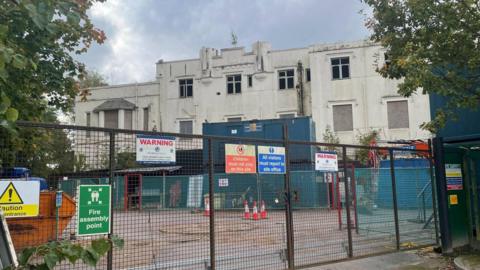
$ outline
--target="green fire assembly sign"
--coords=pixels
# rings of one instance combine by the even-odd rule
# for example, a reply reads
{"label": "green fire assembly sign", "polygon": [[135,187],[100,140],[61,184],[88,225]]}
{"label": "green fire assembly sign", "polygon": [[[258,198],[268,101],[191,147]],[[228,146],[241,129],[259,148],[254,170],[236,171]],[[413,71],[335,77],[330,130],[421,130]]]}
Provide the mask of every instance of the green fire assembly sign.
{"label": "green fire assembly sign", "polygon": [[77,209],[77,235],[80,236],[104,234],[108,234],[110,231],[111,213],[110,211],[111,185],[79,185],[77,193],[78,194]]}

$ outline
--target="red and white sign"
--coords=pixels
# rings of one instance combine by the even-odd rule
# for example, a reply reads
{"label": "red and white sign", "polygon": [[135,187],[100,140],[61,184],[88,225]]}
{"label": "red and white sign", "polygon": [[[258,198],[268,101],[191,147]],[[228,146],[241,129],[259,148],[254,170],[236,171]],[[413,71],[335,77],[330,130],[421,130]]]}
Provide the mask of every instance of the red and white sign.
{"label": "red and white sign", "polygon": [[240,174],[245,173],[256,173],[256,155],[255,146],[253,145],[229,144],[225,144],[225,173],[238,173]]}
{"label": "red and white sign", "polygon": [[155,136],[137,135],[136,140],[136,161],[144,163],[175,163],[176,160],[175,155],[175,138],[170,138]]}
{"label": "red and white sign", "polygon": [[325,152],[319,152],[321,153],[316,153],[315,158],[315,170],[319,171],[330,172],[334,172],[338,171],[338,165],[337,154],[333,153]]}

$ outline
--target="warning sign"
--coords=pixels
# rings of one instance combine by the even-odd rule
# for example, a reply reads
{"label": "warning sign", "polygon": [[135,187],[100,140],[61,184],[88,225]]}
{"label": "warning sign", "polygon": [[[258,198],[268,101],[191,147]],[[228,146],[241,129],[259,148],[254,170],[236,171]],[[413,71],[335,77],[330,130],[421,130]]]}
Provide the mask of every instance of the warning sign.
{"label": "warning sign", "polygon": [[445,164],[446,177],[447,185],[447,190],[463,190],[463,180],[462,176],[461,165],[459,164]]}
{"label": "warning sign", "polygon": [[38,216],[39,212],[39,201],[40,185],[38,181],[0,181],[0,207],[4,213],[6,218],[13,217],[27,217]]}
{"label": "warning sign", "polygon": [[18,192],[13,184],[13,183],[10,182],[6,189],[5,189],[3,193],[0,197],[0,204],[23,204],[23,201],[18,193]]}
{"label": "warning sign", "polygon": [[226,161],[225,172],[228,173],[256,173],[256,155],[255,146],[253,145],[229,144],[225,144],[225,163]]}

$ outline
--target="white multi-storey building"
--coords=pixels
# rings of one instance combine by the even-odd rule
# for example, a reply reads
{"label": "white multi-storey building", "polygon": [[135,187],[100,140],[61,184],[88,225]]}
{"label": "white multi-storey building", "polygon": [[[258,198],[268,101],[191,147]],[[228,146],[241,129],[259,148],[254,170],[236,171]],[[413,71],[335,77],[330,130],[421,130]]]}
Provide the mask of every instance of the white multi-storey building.
{"label": "white multi-storey building", "polygon": [[397,81],[382,78],[375,70],[385,64],[384,48],[366,41],[313,45],[308,47],[283,50],[272,50],[270,44],[263,42],[254,42],[252,51],[246,52],[243,47],[221,49],[201,48],[199,58],[174,61],[157,61],[156,66],[156,81],[150,82],[92,88],[76,99],[75,110],[75,124],[115,128],[138,129],[201,134],[203,122],[219,122],[303,116],[311,116],[316,124],[316,137],[319,142],[327,126],[337,133],[342,143],[355,143],[357,136],[373,129],[380,131],[381,138],[390,140],[427,138],[430,134],[419,128],[420,124],[430,120],[428,95],[419,94],[406,98],[397,93]]}

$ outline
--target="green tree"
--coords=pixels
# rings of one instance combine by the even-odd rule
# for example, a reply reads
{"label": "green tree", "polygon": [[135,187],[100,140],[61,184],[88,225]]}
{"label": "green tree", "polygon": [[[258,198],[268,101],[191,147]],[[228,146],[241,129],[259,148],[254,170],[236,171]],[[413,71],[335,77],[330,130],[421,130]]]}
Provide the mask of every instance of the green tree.
{"label": "green tree", "polygon": [[394,79],[404,79],[399,85],[398,93],[408,97],[419,91],[430,94],[437,94],[449,98],[445,107],[437,112],[431,122],[422,124],[422,127],[433,132],[444,126],[446,120],[456,116],[456,110],[463,108],[475,110],[479,107],[480,89],[480,5],[477,0],[455,0],[445,1],[423,0],[362,0],[372,8],[373,12],[371,17],[367,19],[366,25],[373,33],[370,39],[386,47],[388,60],[378,71],[382,76]]}
{"label": "green tree", "polygon": [[108,84],[105,79],[103,75],[95,71],[87,71],[84,76],[80,81],[79,79],[79,88],[82,89],[93,87],[108,86]]}
{"label": "green tree", "polygon": [[77,79],[82,79],[85,70],[83,65],[74,59],[73,55],[86,52],[93,42],[102,43],[105,38],[103,31],[95,28],[87,14],[88,9],[96,2],[103,2],[103,0],[81,0],[76,1],[68,0],[4,0],[0,6],[0,125],[5,127],[18,118],[25,120],[39,121],[50,107],[67,113],[72,107],[74,98],[78,90]]}
{"label": "green tree", "polygon": [[[377,141],[378,141],[379,137],[379,131],[375,130],[371,130],[371,131],[358,135],[357,139],[359,144],[364,146],[368,146]],[[356,159],[362,163],[367,164],[369,159],[369,153],[370,149],[366,148],[358,148],[356,151]]]}
{"label": "green tree", "polygon": [[10,266],[5,269],[7,270],[27,270],[44,269],[48,270],[53,269],[58,264],[64,261],[74,264],[80,260],[84,263],[89,266],[95,267],[98,262],[107,252],[113,248],[123,248],[124,244],[124,240],[114,235],[111,239],[105,238],[101,238],[93,240],[86,247],[79,244],[75,244],[70,241],[58,241],[51,242],[35,247],[26,248],[18,255],[18,266]]}
{"label": "green tree", "polygon": [[[323,142],[331,144],[338,144],[340,143],[340,139],[339,138],[334,131],[332,131],[329,125],[327,125],[325,130],[323,134],[322,133],[323,138]],[[327,147],[328,150],[335,150],[336,148],[332,146]]]}

